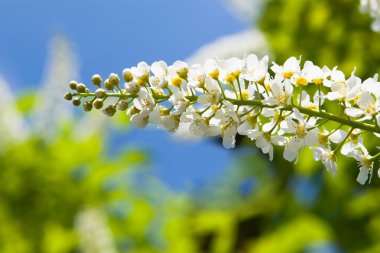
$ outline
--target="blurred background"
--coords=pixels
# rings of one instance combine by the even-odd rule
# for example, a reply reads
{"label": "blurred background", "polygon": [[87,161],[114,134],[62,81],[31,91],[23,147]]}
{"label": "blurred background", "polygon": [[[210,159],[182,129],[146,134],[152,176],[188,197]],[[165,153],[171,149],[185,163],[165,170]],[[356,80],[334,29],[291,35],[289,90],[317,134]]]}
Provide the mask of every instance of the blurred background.
{"label": "blurred background", "polygon": [[356,75],[366,78],[380,72],[380,34],[371,31],[371,17],[359,12],[359,1],[347,0],[128,0],[35,1],[0,0],[0,252],[22,252],[147,253],[170,252],[177,253],[208,252],[212,253],[279,252],[380,252],[380,180],[374,177],[370,185],[361,186],[356,183],[357,167],[353,161],[341,161],[340,170],[335,178],[320,165],[312,160],[310,152],[306,149],[297,166],[284,161],[279,153],[272,163],[247,140],[241,138],[235,150],[225,150],[217,139],[196,140],[181,139],[151,127],[141,131],[128,124],[126,115],[120,113],[111,120],[96,112],[85,114],[62,99],[69,81],[73,79],[88,83],[93,73],[105,75],[136,64],[143,60],[149,63],[161,59],[171,63],[178,59],[200,64],[208,57],[244,56],[250,53],[269,56],[280,63],[291,56],[299,56],[320,65],[339,66],[347,75],[357,66]]}

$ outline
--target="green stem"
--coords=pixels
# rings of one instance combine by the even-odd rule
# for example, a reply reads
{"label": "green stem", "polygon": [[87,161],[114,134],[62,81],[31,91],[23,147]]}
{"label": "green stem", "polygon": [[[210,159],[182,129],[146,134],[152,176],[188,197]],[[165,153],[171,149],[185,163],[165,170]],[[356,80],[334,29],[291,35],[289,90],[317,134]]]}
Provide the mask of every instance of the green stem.
{"label": "green stem", "polygon": [[380,152],[378,153],[370,159],[374,160],[380,157]]}
{"label": "green stem", "polygon": [[283,110],[281,108],[280,113],[280,114],[275,124],[272,128],[272,130],[271,128],[268,132],[270,135],[276,127],[280,122],[282,117]]}
{"label": "green stem", "polygon": [[[356,128],[380,134],[380,129],[375,125],[362,122],[355,121],[323,111],[314,110],[307,108],[302,107],[295,105],[288,105],[281,108],[281,110],[286,111],[292,112],[295,108],[305,115],[317,117],[323,119],[327,119],[341,124],[352,128]],[[228,101],[235,105],[240,106],[255,106],[263,108],[275,108],[279,106],[275,105],[269,105],[265,104],[260,100],[243,100],[226,98],[224,99]],[[136,98],[137,96],[136,94],[122,93],[107,93],[106,97],[120,97],[123,99],[132,98]],[[92,97],[96,95],[93,93],[80,93],[76,94],[73,94],[73,96],[77,95],[83,97]],[[153,97],[155,99],[166,99],[170,97],[170,95],[164,95],[154,94]],[[198,97],[196,96],[185,96],[191,102],[196,102]]]}
{"label": "green stem", "polygon": [[[288,111],[293,111],[295,107],[302,113],[307,115],[331,120],[344,125],[368,131],[375,133],[380,133],[380,132],[375,125],[370,124],[362,122],[354,121],[326,112],[313,110],[295,105],[289,105],[282,108],[283,110]],[[263,104],[263,102],[259,100],[242,100],[244,101],[233,99],[226,99],[236,105],[240,105],[257,106],[267,108],[275,108],[278,106],[267,105]]]}
{"label": "green stem", "polygon": [[355,128],[351,128],[350,131],[349,131],[344,139],[339,145],[333,152],[335,153],[338,152],[348,138],[354,129]]}
{"label": "green stem", "polygon": [[243,100],[243,97],[241,87],[239,78],[237,78],[238,87],[240,95],[240,100]]}
{"label": "green stem", "polygon": [[322,86],[318,85],[318,108],[320,112],[321,110],[321,87]]}
{"label": "green stem", "polygon": [[234,83],[231,83],[231,85],[235,94],[237,99],[239,98],[237,91],[235,87]]}
{"label": "green stem", "polygon": [[226,97],[224,91],[224,90],[219,80],[217,80],[219,86],[221,90],[223,97],[224,99]]}

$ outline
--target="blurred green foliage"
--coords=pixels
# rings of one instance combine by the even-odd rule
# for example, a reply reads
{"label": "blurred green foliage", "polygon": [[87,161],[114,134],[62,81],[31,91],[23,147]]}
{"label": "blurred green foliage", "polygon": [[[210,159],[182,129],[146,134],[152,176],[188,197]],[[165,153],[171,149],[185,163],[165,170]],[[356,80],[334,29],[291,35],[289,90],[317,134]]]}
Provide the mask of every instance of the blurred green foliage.
{"label": "blurred green foliage", "polygon": [[359,12],[359,1],[347,0],[317,0],[265,0],[267,4],[259,21],[259,25],[268,38],[271,48],[277,61],[282,62],[292,56],[301,56],[305,60],[311,60],[316,64],[322,66],[326,65],[331,68],[337,66],[347,74],[351,73],[356,65],[357,69],[356,74],[364,78],[372,76],[376,73],[380,73],[380,33],[376,33],[371,30],[371,25],[372,19],[366,14]]}

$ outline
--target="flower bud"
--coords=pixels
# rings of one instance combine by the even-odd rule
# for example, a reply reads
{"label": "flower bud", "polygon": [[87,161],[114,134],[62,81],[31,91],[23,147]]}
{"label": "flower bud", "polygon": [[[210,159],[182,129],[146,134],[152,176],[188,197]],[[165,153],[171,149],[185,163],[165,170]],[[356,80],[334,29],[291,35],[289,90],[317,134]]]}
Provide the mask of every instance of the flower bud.
{"label": "flower bud", "polygon": [[121,111],[123,111],[127,110],[128,106],[129,103],[126,101],[120,101],[117,105],[117,109]]}
{"label": "flower bud", "polygon": [[219,70],[216,68],[215,70],[209,73],[209,76],[214,79],[217,80],[218,80],[219,74]]}
{"label": "flower bud", "polygon": [[78,106],[82,103],[81,102],[80,98],[74,98],[72,101],[72,102],[74,106]]}
{"label": "flower bud", "polygon": [[107,79],[104,81],[104,85],[107,90],[113,90],[114,89],[114,85],[111,83],[109,79]]}
{"label": "flower bud", "polygon": [[84,93],[86,90],[86,86],[82,83],[81,83],[76,86],[76,90],[80,93]]}
{"label": "flower bud", "polygon": [[133,106],[129,108],[128,113],[130,116],[131,116],[140,112],[140,110],[134,106]]}
{"label": "flower bud", "polygon": [[102,83],[102,79],[100,75],[98,74],[96,74],[92,76],[92,83],[95,85],[100,87],[101,83]]}
{"label": "flower bud", "polygon": [[92,110],[93,106],[91,102],[89,101],[88,101],[84,103],[83,106],[83,110],[87,112]]}
{"label": "flower bud", "polygon": [[132,81],[133,79],[133,75],[131,71],[129,71],[131,70],[127,68],[123,70],[123,77],[125,81],[126,83],[127,81],[127,83]]}
{"label": "flower bud", "polygon": [[106,91],[104,90],[105,89],[99,88],[95,91],[95,96],[98,98],[105,98],[106,96]]}
{"label": "flower bud", "polygon": [[114,73],[111,73],[109,77],[109,82],[114,86],[118,86],[120,81],[120,79],[118,75]]}
{"label": "flower bud", "polygon": [[136,93],[140,90],[140,86],[135,82],[132,81],[124,84],[125,90],[129,93]]}
{"label": "flower bud", "polygon": [[67,92],[64,96],[64,100],[65,99],[69,101],[72,100],[73,97],[71,93]]}
{"label": "flower bud", "polygon": [[174,62],[173,66],[179,77],[183,79],[187,79],[188,71],[188,66],[185,62],[179,61],[175,61],[177,62]]}
{"label": "flower bud", "polygon": [[109,105],[101,111],[103,112],[103,113],[108,116],[111,117],[116,113],[116,107],[113,105]]}
{"label": "flower bud", "polygon": [[99,109],[101,109],[103,106],[103,100],[99,98],[98,98],[94,100],[93,104],[94,108]]}
{"label": "flower bud", "polygon": [[70,89],[75,90],[76,90],[78,83],[75,81],[71,81],[69,84]]}

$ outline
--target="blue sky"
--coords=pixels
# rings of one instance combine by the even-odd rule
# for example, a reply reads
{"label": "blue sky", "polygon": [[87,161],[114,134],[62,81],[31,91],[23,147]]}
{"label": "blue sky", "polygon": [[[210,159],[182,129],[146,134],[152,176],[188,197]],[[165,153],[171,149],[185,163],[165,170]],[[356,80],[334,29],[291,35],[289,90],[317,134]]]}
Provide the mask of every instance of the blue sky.
{"label": "blue sky", "polygon": [[[81,81],[88,81],[94,72],[106,75],[112,72],[120,72],[124,68],[143,60],[149,63],[162,59],[170,63],[178,59],[185,59],[201,46],[221,36],[244,30],[246,25],[234,17],[223,5],[220,0],[69,0],[62,1],[48,0],[22,1],[18,0],[0,0],[0,72],[17,91],[34,88],[41,80],[50,38],[56,34],[63,34],[72,42],[79,57]],[[141,131],[134,129],[124,137],[123,146],[140,146],[152,152],[154,173],[175,189],[181,189],[189,184],[196,184],[204,181],[220,172],[230,160],[231,153],[209,141],[198,143],[178,143],[164,132],[152,129]]]}

